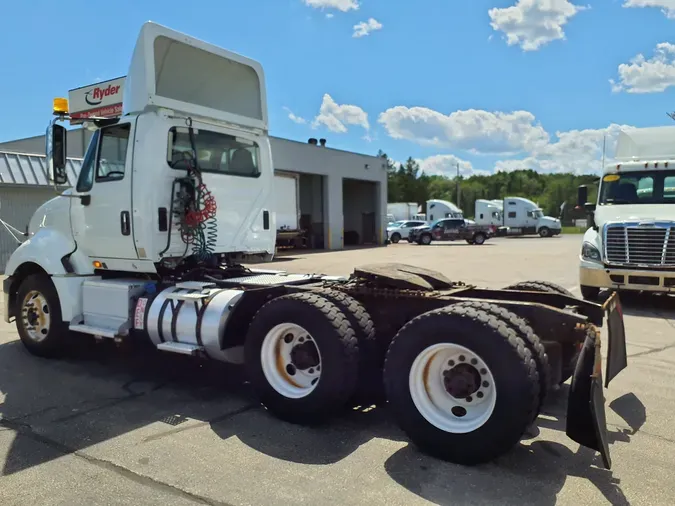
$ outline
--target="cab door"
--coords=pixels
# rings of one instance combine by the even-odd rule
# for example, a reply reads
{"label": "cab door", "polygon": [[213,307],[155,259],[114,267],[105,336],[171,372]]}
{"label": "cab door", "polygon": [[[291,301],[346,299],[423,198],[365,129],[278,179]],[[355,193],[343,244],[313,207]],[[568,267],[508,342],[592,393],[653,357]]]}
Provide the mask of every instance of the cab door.
{"label": "cab door", "polygon": [[131,207],[132,183],[132,154],[134,123],[122,120],[116,124],[98,129],[92,138],[83,162],[71,203],[71,223],[73,235],[79,249],[83,250],[88,256],[98,259],[138,259],[134,239]]}

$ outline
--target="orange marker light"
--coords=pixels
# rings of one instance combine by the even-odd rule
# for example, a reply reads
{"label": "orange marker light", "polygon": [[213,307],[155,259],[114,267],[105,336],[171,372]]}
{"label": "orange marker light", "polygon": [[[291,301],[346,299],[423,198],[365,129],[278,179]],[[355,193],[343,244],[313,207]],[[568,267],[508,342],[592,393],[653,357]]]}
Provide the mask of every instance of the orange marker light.
{"label": "orange marker light", "polygon": [[99,261],[94,261],[93,263],[93,267],[96,269],[98,269],[102,268],[102,263]]}

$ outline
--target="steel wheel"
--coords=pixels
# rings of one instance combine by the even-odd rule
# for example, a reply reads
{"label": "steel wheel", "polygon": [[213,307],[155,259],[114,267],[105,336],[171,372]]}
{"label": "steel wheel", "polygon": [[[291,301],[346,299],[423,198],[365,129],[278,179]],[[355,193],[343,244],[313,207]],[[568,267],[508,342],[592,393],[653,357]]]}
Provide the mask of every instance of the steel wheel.
{"label": "steel wheel", "polygon": [[269,330],[264,338],[260,353],[261,363],[264,374],[271,387],[286,398],[297,399],[305,397],[312,393],[320,381],[321,375],[321,355],[318,348],[309,332],[301,326],[291,323],[282,323]]}
{"label": "steel wheel", "polygon": [[440,343],[428,347],[421,352],[414,361],[409,374],[409,385],[411,397],[420,414],[431,424],[443,431],[458,434],[471,432],[483,426],[493,413],[497,397],[495,382],[492,373],[480,356],[465,347],[450,343]]}
{"label": "steel wheel", "polygon": [[21,313],[22,323],[28,337],[37,343],[42,342],[47,336],[49,332],[51,323],[51,312],[46,297],[40,292],[36,290],[31,290],[24,296],[21,306]]}

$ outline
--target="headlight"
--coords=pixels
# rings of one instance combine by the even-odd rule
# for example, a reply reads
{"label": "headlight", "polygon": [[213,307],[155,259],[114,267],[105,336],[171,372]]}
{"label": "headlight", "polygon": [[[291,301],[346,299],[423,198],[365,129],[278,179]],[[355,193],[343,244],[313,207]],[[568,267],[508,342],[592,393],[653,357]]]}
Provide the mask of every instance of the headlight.
{"label": "headlight", "polygon": [[584,242],[582,248],[581,254],[583,259],[588,260],[599,262],[602,261],[600,253],[598,249],[593,245],[587,242]]}

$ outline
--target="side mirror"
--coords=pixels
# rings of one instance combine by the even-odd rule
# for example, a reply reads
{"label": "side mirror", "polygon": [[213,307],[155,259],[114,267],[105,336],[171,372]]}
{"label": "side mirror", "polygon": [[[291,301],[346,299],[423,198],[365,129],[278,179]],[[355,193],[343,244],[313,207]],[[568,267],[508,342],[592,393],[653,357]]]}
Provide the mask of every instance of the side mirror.
{"label": "side mirror", "polygon": [[46,152],[50,182],[56,185],[62,185],[67,184],[68,180],[66,171],[67,133],[66,128],[53,122],[47,129],[46,138]]}
{"label": "side mirror", "polygon": [[577,194],[577,206],[580,208],[584,208],[587,202],[588,196],[588,190],[587,186],[583,185],[582,185],[578,187]]}

